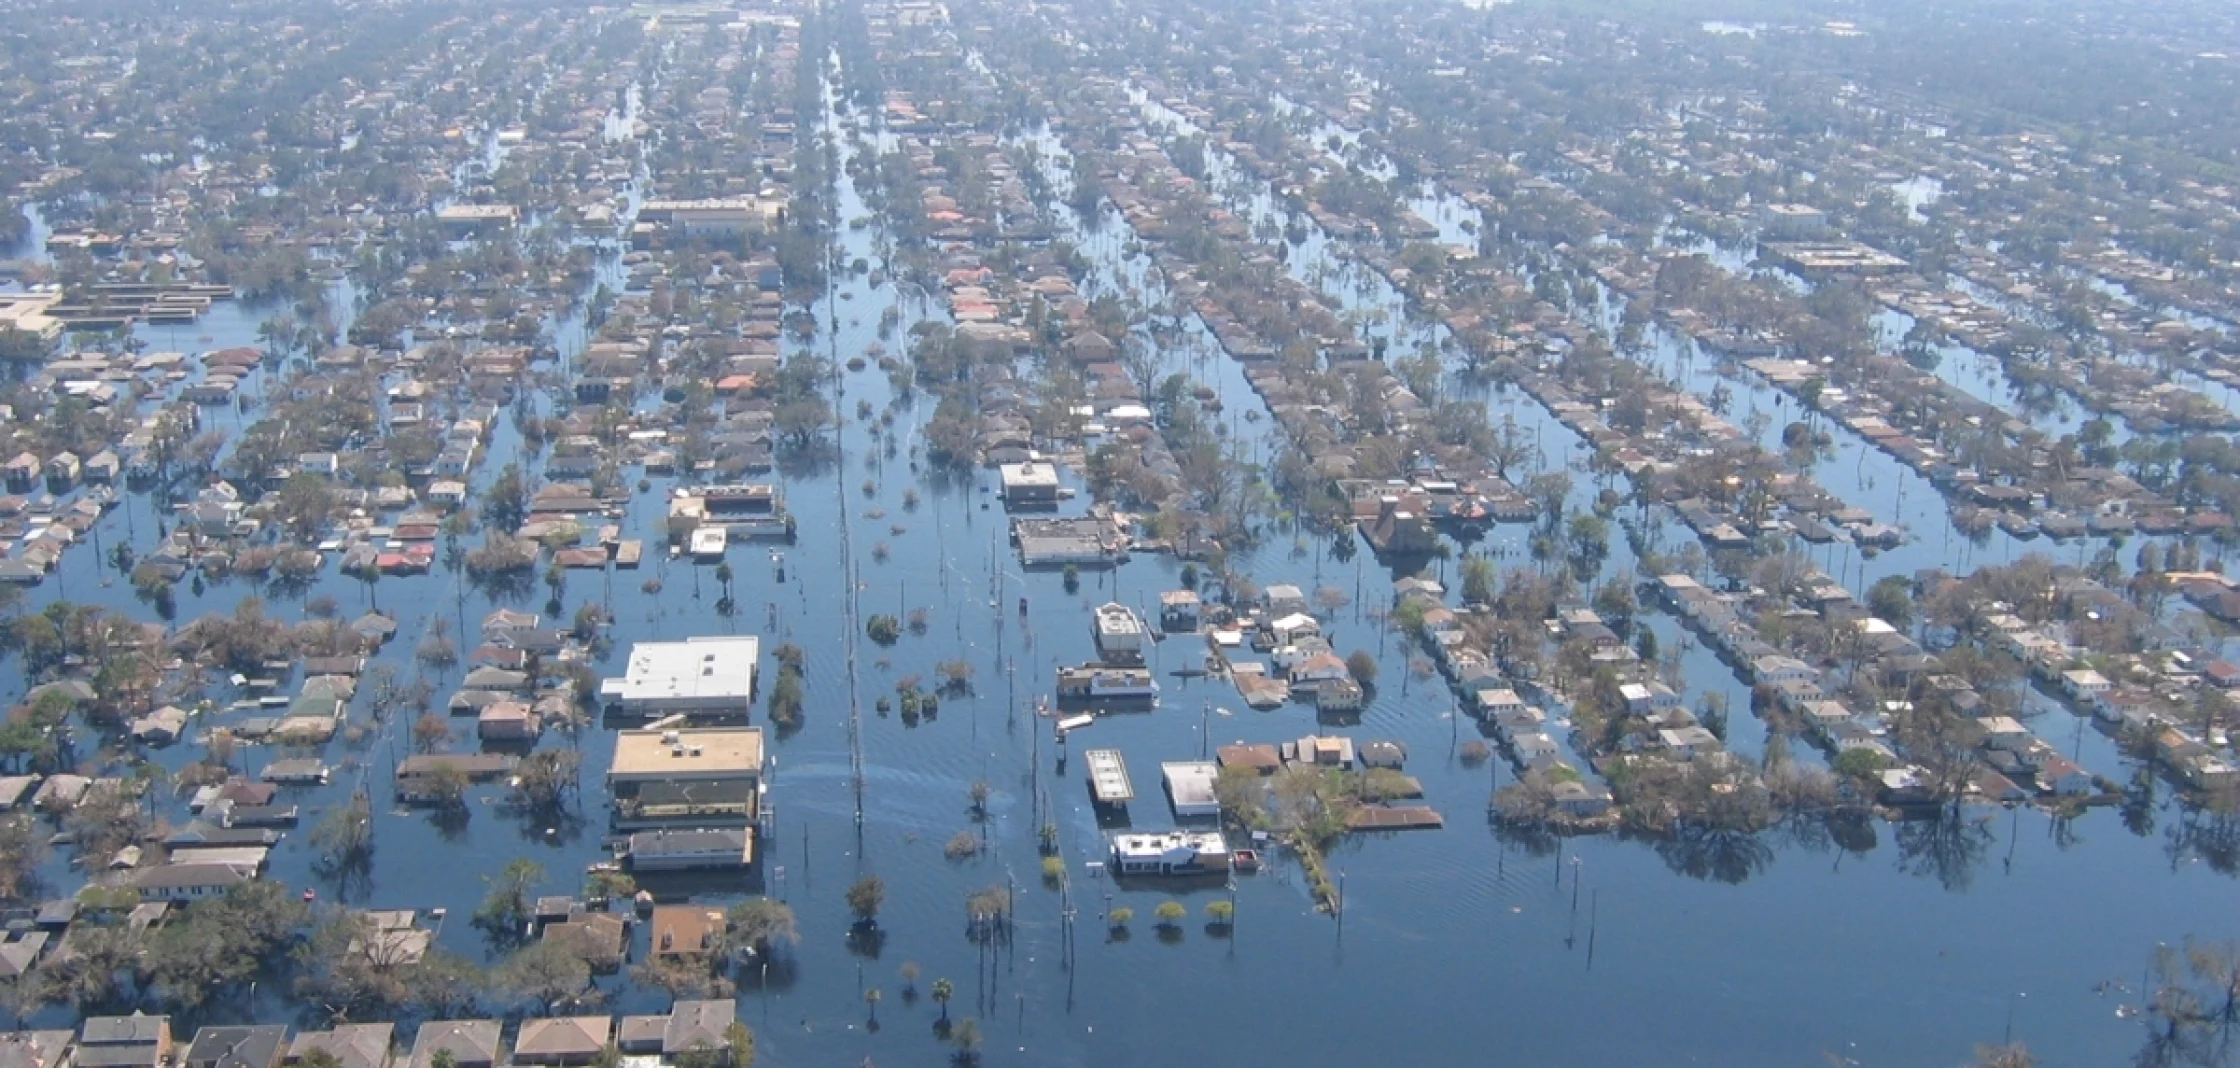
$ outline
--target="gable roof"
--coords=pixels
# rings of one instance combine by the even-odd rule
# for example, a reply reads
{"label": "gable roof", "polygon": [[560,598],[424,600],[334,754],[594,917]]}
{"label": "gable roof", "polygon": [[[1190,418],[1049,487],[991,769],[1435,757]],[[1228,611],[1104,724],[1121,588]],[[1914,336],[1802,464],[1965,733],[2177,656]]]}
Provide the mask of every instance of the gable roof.
{"label": "gable roof", "polygon": [[672,1056],[697,1049],[722,1049],[726,1042],[726,1031],[737,1019],[735,1003],[729,1000],[679,1000],[673,1007],[663,1034],[662,1049],[664,1054]]}
{"label": "gable roof", "polygon": [[515,1044],[514,1055],[517,1060],[539,1056],[552,1057],[586,1055],[596,1055],[605,1048],[613,1032],[613,1019],[607,1016],[534,1018],[523,1023]]}
{"label": "gable roof", "polygon": [[386,1068],[390,1060],[394,1024],[384,1022],[360,1024],[338,1024],[329,1032],[304,1032],[298,1035],[290,1049],[288,1059],[296,1062],[314,1050],[324,1051],[334,1057],[341,1068]]}
{"label": "gable roof", "polygon": [[63,1061],[73,1037],[68,1030],[42,1030],[0,1033],[0,1068],[52,1068]]}
{"label": "gable roof", "polygon": [[413,1068],[430,1068],[436,1051],[448,1050],[459,1065],[494,1064],[500,1059],[500,1025],[497,1021],[485,1019],[432,1021],[422,1024],[416,1033],[411,1062]]}
{"label": "gable roof", "polygon": [[205,1026],[197,1030],[184,1062],[194,1068],[269,1068],[278,1061],[287,1042],[287,1026],[278,1024],[242,1026]]}
{"label": "gable roof", "polygon": [[651,919],[652,947],[655,954],[695,954],[711,951],[716,935],[725,927],[725,915],[722,910],[701,906],[656,906]]}

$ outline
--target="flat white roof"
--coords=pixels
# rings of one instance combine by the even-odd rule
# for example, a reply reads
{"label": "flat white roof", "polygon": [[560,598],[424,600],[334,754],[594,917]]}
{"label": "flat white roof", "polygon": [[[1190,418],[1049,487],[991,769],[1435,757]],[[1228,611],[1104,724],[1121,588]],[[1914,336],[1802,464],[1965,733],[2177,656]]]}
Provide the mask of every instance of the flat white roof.
{"label": "flat white roof", "polygon": [[1141,634],[1143,628],[1141,622],[1132,610],[1124,605],[1114,602],[1100,606],[1096,611],[1096,626],[1099,633],[1108,636]]}
{"label": "flat white roof", "polygon": [[455,204],[439,209],[438,214],[439,219],[452,220],[510,220],[518,217],[518,210],[514,205],[478,204]]}
{"label": "flat white roof", "polygon": [[680,642],[637,642],[632,647],[625,676],[603,680],[600,695],[609,700],[642,707],[717,708],[735,707],[744,710],[751,703],[755,668],[759,654],[759,638],[752,636],[694,637]]}
{"label": "flat white roof", "polygon": [[1161,766],[1168,791],[1178,814],[1218,813],[1219,805],[1214,786],[1220,770],[1215,763],[1200,761],[1165,762]]}
{"label": "flat white roof", "polygon": [[1227,852],[1226,840],[1219,831],[1188,831],[1176,830],[1151,833],[1123,833],[1114,835],[1111,840],[1116,855],[1144,858],[1161,856],[1182,851],[1194,852],[1200,855],[1219,855]]}
{"label": "flat white roof", "polygon": [[1059,480],[1055,466],[1046,462],[1028,462],[1001,465],[999,469],[1001,480],[1005,487],[1057,487]]}

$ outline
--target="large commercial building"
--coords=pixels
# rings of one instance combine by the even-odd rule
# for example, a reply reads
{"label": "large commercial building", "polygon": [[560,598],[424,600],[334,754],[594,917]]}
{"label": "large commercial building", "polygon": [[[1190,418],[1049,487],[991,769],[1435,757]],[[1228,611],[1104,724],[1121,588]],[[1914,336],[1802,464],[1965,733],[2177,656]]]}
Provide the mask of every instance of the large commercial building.
{"label": "large commercial building", "polygon": [[759,639],[752,636],[693,637],[679,642],[634,642],[624,676],[603,680],[599,694],[607,715],[651,720],[678,714],[695,719],[743,719],[749,714],[753,700]]}
{"label": "large commercial building", "polygon": [[770,229],[782,221],[782,203],[774,198],[741,197],[733,198],[689,200],[649,200],[642,205],[638,218],[642,224],[666,224],[670,232],[686,237],[727,237],[743,234],[752,229]]}
{"label": "large commercial building", "polygon": [[614,822],[618,829],[691,828],[752,825],[761,816],[764,734],[756,727],[619,731],[607,779],[614,805]]}

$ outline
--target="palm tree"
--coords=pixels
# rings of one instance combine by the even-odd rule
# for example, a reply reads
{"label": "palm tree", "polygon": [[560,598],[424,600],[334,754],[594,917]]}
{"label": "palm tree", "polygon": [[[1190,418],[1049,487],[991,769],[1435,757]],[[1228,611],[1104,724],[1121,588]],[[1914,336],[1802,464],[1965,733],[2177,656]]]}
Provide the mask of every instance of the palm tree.
{"label": "palm tree", "polygon": [[952,981],[944,977],[936,979],[931,985],[930,996],[941,1008],[941,1020],[946,1021],[948,1017],[947,1006],[954,994],[954,987]]}
{"label": "palm tree", "polygon": [[876,1012],[877,1006],[883,997],[882,991],[876,987],[872,987],[865,990],[862,996],[868,1008],[869,1014],[869,1025],[873,1028],[877,1028]]}

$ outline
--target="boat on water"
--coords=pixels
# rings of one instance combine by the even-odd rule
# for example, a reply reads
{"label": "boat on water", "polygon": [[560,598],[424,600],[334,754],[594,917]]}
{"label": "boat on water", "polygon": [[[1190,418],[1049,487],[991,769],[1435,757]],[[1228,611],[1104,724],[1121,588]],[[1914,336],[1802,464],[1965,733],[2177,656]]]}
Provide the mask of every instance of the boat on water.
{"label": "boat on water", "polygon": [[689,551],[694,558],[700,560],[715,560],[723,557],[728,546],[728,534],[725,527],[713,525],[696,528],[692,533],[689,540]]}

